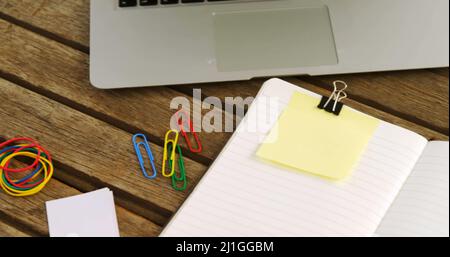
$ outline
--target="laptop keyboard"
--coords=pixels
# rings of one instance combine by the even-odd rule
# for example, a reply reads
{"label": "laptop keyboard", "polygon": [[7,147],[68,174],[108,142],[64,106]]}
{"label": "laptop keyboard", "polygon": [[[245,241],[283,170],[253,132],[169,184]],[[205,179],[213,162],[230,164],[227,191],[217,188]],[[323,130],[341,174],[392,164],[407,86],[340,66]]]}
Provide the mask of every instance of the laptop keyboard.
{"label": "laptop keyboard", "polygon": [[119,0],[119,7],[129,7],[144,6],[173,5],[190,4],[194,4],[218,2],[223,2],[236,1],[238,0]]}

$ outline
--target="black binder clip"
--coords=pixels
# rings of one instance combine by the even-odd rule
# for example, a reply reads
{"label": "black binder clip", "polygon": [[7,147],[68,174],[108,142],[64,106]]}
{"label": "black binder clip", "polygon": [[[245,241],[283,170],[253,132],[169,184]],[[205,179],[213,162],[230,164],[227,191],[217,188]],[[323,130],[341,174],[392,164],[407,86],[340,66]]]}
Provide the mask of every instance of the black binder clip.
{"label": "black binder clip", "polygon": [[[348,97],[345,91],[346,90],[348,86],[345,82],[341,81],[335,81],[334,83],[333,81],[334,90],[330,97],[328,98],[324,96],[322,98],[318,107],[319,109],[323,109],[327,111],[336,115],[339,115],[344,105],[341,101],[342,100]],[[332,101],[334,101],[334,104],[331,104]]]}

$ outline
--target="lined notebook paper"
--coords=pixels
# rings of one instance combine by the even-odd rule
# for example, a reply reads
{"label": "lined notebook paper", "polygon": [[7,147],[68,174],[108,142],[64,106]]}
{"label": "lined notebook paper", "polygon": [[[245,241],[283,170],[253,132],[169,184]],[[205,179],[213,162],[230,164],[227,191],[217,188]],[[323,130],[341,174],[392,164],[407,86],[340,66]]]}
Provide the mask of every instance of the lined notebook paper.
{"label": "lined notebook paper", "polygon": [[422,155],[398,196],[385,216],[377,232],[381,236],[449,236],[449,142],[430,142]]}
{"label": "lined notebook paper", "polygon": [[302,92],[315,97],[320,101],[320,96],[299,87],[277,79],[273,79],[265,83],[247,114],[226,146],[194,191],[173,218],[161,235],[166,236],[334,236],[373,235],[407,179],[427,144],[426,139],[410,131],[381,121],[353,173],[351,177],[343,182],[333,182],[306,173],[302,174],[286,170],[277,166],[261,162],[255,155],[261,143],[261,138],[265,138],[272,127],[268,125],[266,131],[254,132],[248,131],[248,123],[254,122],[259,115],[267,115],[255,109],[262,96],[278,97],[279,108],[272,111],[279,115],[286,106],[294,92]]}

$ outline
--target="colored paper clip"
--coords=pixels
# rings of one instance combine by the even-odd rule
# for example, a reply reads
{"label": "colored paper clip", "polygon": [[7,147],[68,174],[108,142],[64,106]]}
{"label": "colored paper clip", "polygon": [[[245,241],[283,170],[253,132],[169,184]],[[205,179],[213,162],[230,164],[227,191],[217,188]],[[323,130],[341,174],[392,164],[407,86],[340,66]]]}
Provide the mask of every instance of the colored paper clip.
{"label": "colored paper clip", "polygon": [[[165,140],[164,151],[163,155],[162,171],[162,175],[165,177],[172,177],[175,171],[175,165],[172,165],[171,170],[171,171],[168,175],[166,172],[166,164],[169,160],[171,161],[175,161],[175,152],[176,148],[172,147],[170,151],[168,150],[169,144],[176,145],[178,144],[179,132],[174,130],[170,130],[166,133]],[[169,138],[171,134],[175,135],[173,139],[169,139]],[[170,152],[170,156],[169,158],[169,153]]]}
{"label": "colored paper clip", "polygon": [[[177,119],[177,123],[179,127],[179,129],[182,135],[185,139],[187,144],[190,151],[194,153],[200,153],[202,150],[202,145],[199,139],[198,135],[195,131],[193,126],[193,122],[190,119],[188,114],[183,110],[179,110],[176,114]],[[197,145],[196,149],[193,148],[187,132],[186,133],[185,127],[188,127],[190,133],[192,133],[195,141]],[[182,113],[182,116],[180,116],[180,113]],[[183,123],[183,121],[187,121]]]}
{"label": "colored paper clip", "polygon": [[[154,179],[157,175],[157,171],[154,162],[154,158],[148,141],[145,135],[143,134],[137,134],[133,136],[133,142],[136,153],[139,163],[141,169],[144,176],[145,177],[149,179]],[[145,167],[145,162],[140,148],[142,145],[147,153],[151,165],[152,171],[152,175],[149,175]],[[138,139],[140,139],[143,141],[138,142]]]}
{"label": "colored paper clip", "polygon": [[[178,161],[179,171],[179,175],[178,177],[176,173],[171,177],[172,179],[172,186],[175,190],[179,191],[183,191],[186,190],[187,186],[187,181],[186,174],[183,157],[182,151],[180,146],[177,143],[176,148],[179,156]],[[171,160],[169,161],[170,167],[175,166],[175,163]],[[171,152],[173,146],[171,142],[168,147],[170,153],[170,150]],[[181,182],[182,182],[182,186],[180,187],[177,185]]]}

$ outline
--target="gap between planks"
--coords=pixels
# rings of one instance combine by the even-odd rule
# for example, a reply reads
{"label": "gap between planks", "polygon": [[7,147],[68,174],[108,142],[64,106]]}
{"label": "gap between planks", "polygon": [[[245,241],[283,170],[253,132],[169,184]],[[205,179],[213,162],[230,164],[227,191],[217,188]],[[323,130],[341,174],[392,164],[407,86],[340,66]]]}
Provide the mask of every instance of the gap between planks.
{"label": "gap between planks", "polygon": [[[70,107],[74,106],[76,110],[86,113],[96,118],[128,132],[136,131],[137,129],[125,123],[119,124],[122,122],[117,120],[106,115],[103,117],[96,117],[95,115],[101,116],[104,115],[88,108],[71,101],[63,97],[57,95],[49,91],[45,92],[37,87],[10,74],[3,73],[4,77],[8,80],[37,93],[42,94],[49,98],[54,99],[54,97],[58,98],[61,103],[69,106]],[[68,43],[62,38],[60,38],[51,32],[45,33],[45,30],[35,28],[39,30],[35,31],[34,30],[35,27],[31,25],[27,27],[25,23],[21,24],[15,24],[17,25],[41,35],[48,37],[53,40],[61,43],[82,52],[88,52],[90,48],[86,48],[87,51],[81,50]],[[186,90],[184,90],[179,87],[174,86],[173,88],[178,91],[182,93],[187,94]],[[156,138],[155,142],[160,141],[156,144],[163,145],[162,140],[158,138]],[[208,165],[211,160],[209,159],[204,159],[203,161],[208,161]],[[56,36],[54,37],[49,37],[48,34]],[[94,115],[89,114],[94,111]]]}
{"label": "gap between planks", "polygon": [[[80,43],[76,42],[72,40],[68,40],[56,34],[28,23],[24,22],[4,13],[0,12],[0,18],[25,29],[50,39],[87,54],[89,53],[89,47]],[[448,130],[440,128],[422,119],[400,112],[369,99],[353,96],[353,100],[358,102],[375,108],[398,117],[404,120],[412,122],[440,133],[448,136]],[[139,131],[137,128],[131,125],[80,105],[68,99],[57,97],[56,100],[60,99],[62,104],[66,104],[99,119],[126,131],[133,133]],[[191,154],[187,150],[188,157],[203,164],[208,165],[212,162],[212,158],[207,158],[201,155]],[[318,87],[319,88],[325,88],[324,82],[321,82],[320,80],[313,77],[302,77],[301,79]],[[187,96],[191,96],[185,86],[171,86],[170,88]],[[37,87],[28,87],[28,88],[38,93],[44,94],[49,97],[56,97],[57,95],[50,92],[37,91]],[[158,137],[151,136],[151,133],[146,133],[159,145],[163,145],[163,141]],[[13,81],[22,86],[26,84],[18,81],[12,80]],[[10,80],[12,76],[6,76],[6,72],[3,77]],[[225,106],[222,106],[222,111],[226,112],[227,110]],[[203,94],[203,98],[208,96]],[[230,114],[234,116],[234,112]]]}
{"label": "gap between planks", "polygon": [[[72,48],[75,50],[82,52],[89,55],[90,53],[90,47],[77,42],[73,40],[66,39],[62,37],[57,34],[47,30],[41,28],[31,24],[17,19],[0,11],[0,18],[15,25],[23,28],[37,34],[48,38],[54,41]],[[187,92],[183,86],[169,86],[171,89],[184,94],[188,96],[192,96],[191,92]],[[202,94],[202,98],[209,97]],[[210,162],[212,160],[207,160]],[[201,160],[204,161],[206,160]]]}
{"label": "gap between planks", "polygon": [[[100,179],[103,175],[98,178],[93,178],[92,175],[82,171],[77,170],[57,161],[60,159],[55,157],[55,164],[58,168],[67,169],[66,172],[62,172],[55,176],[70,185],[72,183],[84,191],[90,191],[92,186],[95,188],[104,187],[108,187],[112,189],[121,200],[122,205],[140,215],[149,219],[162,226],[166,223],[175,210],[173,208],[173,203],[165,203],[156,207],[157,202],[148,201],[143,198],[144,193],[138,196],[131,194],[137,190],[131,190],[129,193],[124,191],[127,186],[120,186],[111,184],[112,179],[104,179],[100,181]],[[55,112],[55,115],[59,117],[67,117],[58,112],[71,112],[78,119],[84,116],[86,117],[90,117],[67,106],[58,103],[61,109]],[[187,165],[191,165],[196,174],[193,173],[191,179],[195,182],[199,180],[196,177],[203,175],[206,168],[200,166],[200,164],[194,164],[197,163],[187,159]],[[23,94],[30,94],[30,96],[36,94],[35,98],[41,100],[43,105],[49,105],[52,101],[57,102],[35,93],[26,93],[27,89],[23,89]],[[155,190],[159,190],[164,188],[154,184],[145,191],[147,195],[153,195],[157,193]],[[5,87],[11,90],[16,86],[20,89],[20,86],[13,84],[5,84]],[[123,136],[129,133],[119,131],[116,127],[117,135]],[[169,198],[176,197],[175,193],[170,193],[166,192]],[[158,212],[159,218],[149,213],[157,213]],[[159,155],[162,149],[157,149],[156,154]],[[54,118],[59,122],[64,122],[65,120],[61,121],[56,117]],[[143,183],[144,179],[140,179],[138,183]],[[111,126],[111,131],[114,131],[114,126]],[[119,174],[124,174],[128,172],[123,171]],[[181,198],[180,194],[175,198]],[[171,208],[166,210],[164,206]],[[5,114],[6,119],[9,114]],[[101,125],[101,120],[97,122]],[[92,125],[90,127],[94,128],[96,126]],[[121,167],[113,166],[119,169]],[[182,200],[186,199],[184,195]],[[121,141],[125,141],[124,137]],[[112,153],[109,157],[113,157]],[[105,171],[105,167],[103,167],[103,171]],[[56,106],[51,107],[56,109]],[[47,135],[45,138],[49,139]],[[127,156],[132,154],[128,153]],[[105,166],[110,166],[109,164]],[[78,183],[80,181],[83,183]]]}
{"label": "gap between planks", "polygon": [[[25,212],[29,215],[33,215],[34,220],[30,220],[13,210],[5,211],[0,208],[0,236],[14,236],[49,237],[48,225],[46,215],[46,211],[45,202],[77,195],[84,193],[84,192],[70,186],[56,178],[52,178],[52,181],[46,186],[54,188],[48,192],[44,191],[40,192],[41,196],[29,196],[30,200],[23,198],[12,198],[7,202],[20,200],[12,205],[17,209],[24,201],[32,204],[33,207],[30,211],[30,205],[21,212]],[[120,234],[122,237],[158,236],[164,227],[127,209],[119,204],[115,196],[115,206]],[[6,227],[7,231],[2,231],[2,227]],[[1,196],[2,198],[11,196]]]}
{"label": "gap between planks", "polygon": [[[3,223],[8,226],[15,230],[17,230],[11,234],[11,236],[15,236],[18,234],[21,236],[42,237],[47,235],[35,229],[12,216],[6,213],[0,209],[0,222]],[[4,236],[5,235],[0,235],[0,236]]]}
{"label": "gap between planks", "polygon": [[[449,135],[448,129],[436,126],[429,122],[412,115],[407,114],[390,107],[377,102],[370,99],[358,96],[348,93],[348,98],[364,104],[370,106],[387,113],[391,114],[400,118],[430,129],[445,135]],[[330,85],[323,81],[317,78],[310,76],[306,76],[298,78],[323,89],[329,90]],[[436,73],[436,75],[441,75]]]}
{"label": "gap between planks", "polygon": [[[48,90],[45,90],[26,81],[12,74],[10,74],[0,69],[0,78],[2,78],[17,85],[60,103],[70,107],[71,108],[88,115],[122,130],[131,134],[142,133],[146,134],[149,140],[154,143],[164,148],[164,141],[160,137],[154,136],[151,132],[140,129],[132,125],[110,116],[92,109],[86,106],[80,104],[72,100],[60,95],[54,93]],[[205,165],[209,166],[213,160],[212,159],[202,155],[190,152],[186,147],[182,146],[182,150],[185,156],[195,161]]]}
{"label": "gap between planks", "polygon": [[[115,204],[125,209],[134,214],[144,218],[152,222],[161,227],[164,227],[169,220],[173,213],[158,206],[152,202],[148,202],[134,196],[127,192],[107,183],[103,182],[98,179],[93,177],[89,177],[73,168],[63,164],[57,160],[53,160],[54,166],[58,172],[55,172],[52,179],[59,181],[64,184],[75,189],[81,193],[85,193],[97,190],[105,187],[111,189],[114,193]],[[43,236],[43,234],[31,229],[30,231],[24,231],[33,234],[31,235]],[[5,218],[13,225],[14,217]],[[17,220],[14,222],[19,223],[18,227],[24,226],[24,224]],[[4,142],[7,140],[0,136],[0,143]],[[1,208],[0,211],[0,220],[2,220],[1,213]]]}
{"label": "gap between planks", "polygon": [[[58,178],[54,177],[42,192],[36,195],[25,197],[12,197],[1,192],[0,198],[2,198],[2,202],[13,207],[13,208],[0,209],[0,236],[23,236],[44,237],[48,236],[48,225],[46,217],[46,211],[45,202],[52,200],[64,198],[80,194],[84,192],[66,184]],[[115,198],[116,212],[121,235],[126,237],[129,236],[157,236],[163,227],[146,218],[128,210],[119,203],[116,196]],[[58,168],[58,175],[61,171],[67,174],[67,172]],[[30,214],[33,217],[27,218]],[[23,162],[19,158],[18,162]],[[16,208],[20,208],[19,212]]]}
{"label": "gap between planks", "polygon": [[[85,53],[89,53],[89,48],[86,44],[66,39],[56,33],[54,33],[34,25],[27,22],[22,21],[14,17],[4,13],[0,12],[0,18],[1,18],[26,29],[47,37],[53,40],[66,45],[75,49],[81,51]],[[369,99],[354,96],[354,100],[356,100],[362,103],[379,109],[384,111],[395,115],[403,119],[408,120],[441,133],[448,135],[448,130],[438,127],[422,119],[417,118],[417,117],[400,112]],[[302,79],[315,85],[319,87],[324,87],[323,82],[313,77],[306,77],[302,78]],[[172,86],[170,88],[186,95],[191,95],[186,90],[185,86]],[[434,74],[441,74],[444,73],[440,70]]]}
{"label": "gap between planks", "polygon": [[19,26],[23,28],[50,39],[65,45],[74,49],[80,51],[84,53],[89,54],[90,50],[89,47],[77,42],[72,40],[66,39],[56,34],[44,29],[38,27],[26,22],[17,19],[11,16],[0,11],[0,18],[13,24]]}

